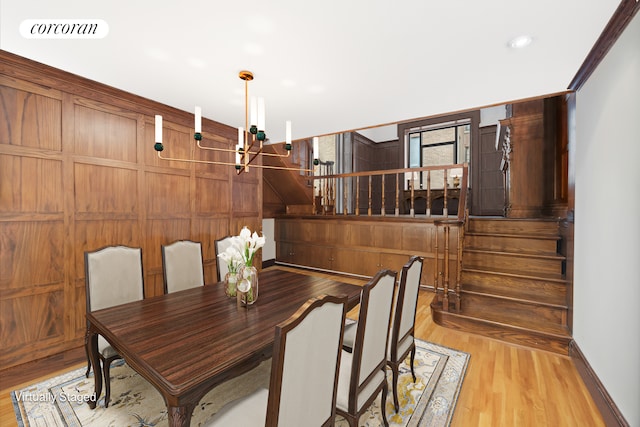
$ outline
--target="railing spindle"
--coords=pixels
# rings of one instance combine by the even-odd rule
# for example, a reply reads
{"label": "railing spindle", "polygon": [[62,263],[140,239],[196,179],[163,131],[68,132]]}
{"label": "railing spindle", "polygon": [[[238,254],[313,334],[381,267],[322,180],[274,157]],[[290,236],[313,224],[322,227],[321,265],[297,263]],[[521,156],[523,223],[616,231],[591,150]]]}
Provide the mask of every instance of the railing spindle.
{"label": "railing spindle", "polygon": [[368,186],[368,212],[368,216],[371,216],[372,214],[372,175],[369,175]]}
{"label": "railing spindle", "polygon": [[360,209],[360,176],[356,176],[356,200],[355,215],[359,217]]}
{"label": "railing spindle", "polygon": [[385,176],[383,173],[381,176],[382,181],[381,186],[382,195],[381,193],[381,215],[384,216],[385,216]]}
{"label": "railing spindle", "polygon": [[448,187],[448,182],[447,175],[448,177],[447,169],[444,169],[443,193],[443,198],[444,196],[443,203],[443,215],[444,217],[448,216],[448,203],[447,199],[448,199],[447,195]]}
{"label": "railing spindle", "polygon": [[426,211],[426,215],[427,217],[431,217],[431,177],[430,179],[431,172],[429,169],[427,172],[427,190]]}
{"label": "railing spindle", "polygon": [[347,195],[347,187],[348,189],[347,182],[348,178],[343,178],[343,215],[347,215],[348,213],[348,209],[347,200],[348,202]]}
{"label": "railing spindle", "polygon": [[399,216],[399,191],[400,175],[398,172],[396,175],[396,183],[395,202],[395,216]]}

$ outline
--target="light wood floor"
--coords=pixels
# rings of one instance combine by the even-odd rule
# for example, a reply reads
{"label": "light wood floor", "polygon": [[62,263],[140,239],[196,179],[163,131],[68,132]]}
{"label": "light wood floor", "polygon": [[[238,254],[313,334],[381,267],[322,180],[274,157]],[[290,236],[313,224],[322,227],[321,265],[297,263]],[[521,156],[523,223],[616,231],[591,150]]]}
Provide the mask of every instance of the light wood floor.
{"label": "light wood floor", "polygon": [[[496,340],[440,327],[432,321],[430,307],[432,292],[420,291],[416,321],[416,337],[469,353],[471,357],[452,421],[451,427],[486,426],[547,426],[560,427],[565,426],[588,427],[605,426],[604,422],[572,362],[569,357],[504,343]],[[33,379],[19,385],[14,379],[13,384],[7,384],[0,377],[0,427],[17,427],[9,392],[37,381]],[[342,281],[361,284],[361,280],[342,276]],[[348,314],[352,317],[357,316],[357,309]],[[74,367],[85,365],[81,363]]]}

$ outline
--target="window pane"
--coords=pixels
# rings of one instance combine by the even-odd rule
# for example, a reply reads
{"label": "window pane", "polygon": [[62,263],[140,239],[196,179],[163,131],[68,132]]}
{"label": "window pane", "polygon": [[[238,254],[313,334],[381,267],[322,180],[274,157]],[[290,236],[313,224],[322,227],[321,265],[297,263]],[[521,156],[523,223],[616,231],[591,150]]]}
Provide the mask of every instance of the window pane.
{"label": "window pane", "polygon": [[409,147],[409,167],[421,167],[420,160],[420,134],[410,134]]}
{"label": "window pane", "polygon": [[[454,163],[454,143],[445,145],[425,146],[423,149],[423,162],[424,166],[449,165]],[[444,184],[443,171],[431,171],[431,188],[443,188]],[[423,181],[426,188],[426,172]]]}
{"label": "window pane", "polygon": [[423,132],[423,145],[429,145],[445,143],[453,143],[455,140],[455,128],[451,127],[447,128],[431,130]]}

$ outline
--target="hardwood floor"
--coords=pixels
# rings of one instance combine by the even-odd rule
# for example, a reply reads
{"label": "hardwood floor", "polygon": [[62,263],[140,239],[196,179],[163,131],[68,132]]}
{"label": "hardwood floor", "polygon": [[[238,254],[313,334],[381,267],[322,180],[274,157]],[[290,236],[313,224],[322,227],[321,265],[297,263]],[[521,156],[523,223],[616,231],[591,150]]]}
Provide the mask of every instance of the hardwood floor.
{"label": "hardwood floor", "polygon": [[[433,294],[426,291],[420,291],[416,321],[416,337],[469,353],[471,357],[452,421],[451,427],[484,426],[565,426],[588,427],[605,426],[604,422],[576,369],[569,357],[510,344],[484,337],[441,327],[432,322],[430,304]],[[0,378],[0,426],[17,426],[10,397],[10,391],[61,371],[84,365],[84,352],[80,349],[68,354],[25,367],[4,372]],[[342,281],[361,284],[362,280],[341,275]],[[348,314],[352,317],[357,317],[357,308]],[[310,274],[320,274],[303,270],[295,270]]]}

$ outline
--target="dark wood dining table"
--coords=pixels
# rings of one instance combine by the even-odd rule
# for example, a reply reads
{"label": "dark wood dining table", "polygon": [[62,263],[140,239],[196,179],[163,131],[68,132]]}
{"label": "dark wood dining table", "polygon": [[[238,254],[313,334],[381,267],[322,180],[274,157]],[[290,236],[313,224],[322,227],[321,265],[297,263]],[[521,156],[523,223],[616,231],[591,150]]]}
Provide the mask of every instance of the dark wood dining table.
{"label": "dark wood dining table", "polygon": [[[226,296],[223,284],[219,283],[146,299],[92,312],[86,314],[88,323],[86,339],[87,349],[94,373],[101,373],[97,351],[98,333],[106,338],[131,368],[151,383],[162,395],[167,405],[169,426],[189,426],[193,409],[208,391],[227,380],[249,371],[271,356],[274,339],[275,326],[287,319],[308,299],[324,294],[348,297],[348,310],[359,304],[361,287],[328,278],[313,276],[275,268],[270,268],[259,272],[259,294],[256,302],[247,308],[239,307],[235,300]],[[95,374],[95,393],[88,405],[94,409],[102,391],[102,375]]]}

